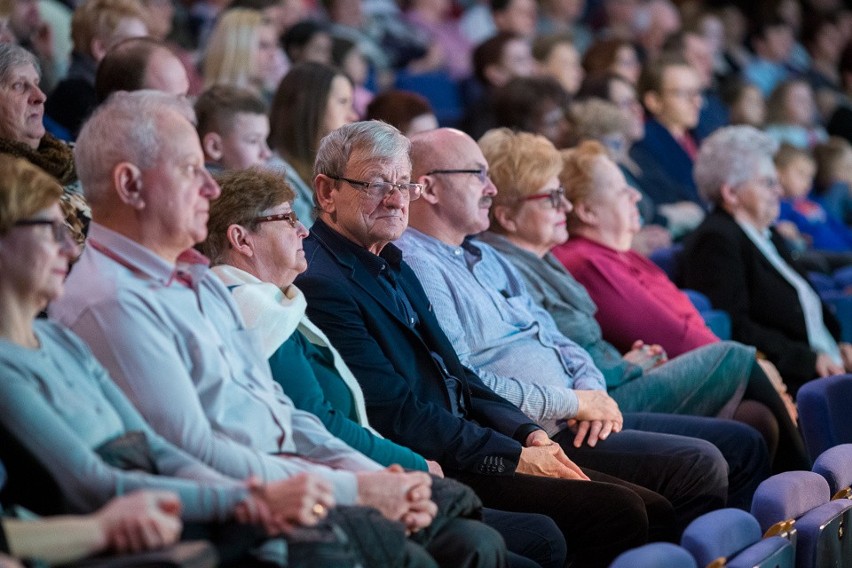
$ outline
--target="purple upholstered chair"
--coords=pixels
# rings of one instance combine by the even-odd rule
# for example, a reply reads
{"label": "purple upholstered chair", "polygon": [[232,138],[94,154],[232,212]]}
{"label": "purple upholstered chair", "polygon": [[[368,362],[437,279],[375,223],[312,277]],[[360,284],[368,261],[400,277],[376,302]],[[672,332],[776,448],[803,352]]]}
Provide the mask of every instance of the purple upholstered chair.
{"label": "purple upholstered chair", "polygon": [[852,540],[845,534],[852,521],[852,501],[846,500],[830,501],[830,489],[827,481],[818,473],[803,471],[781,473],[769,478],[759,485],[753,498],[752,513],[758,520],[765,534],[785,534],[795,539],[797,568],[819,568],[833,566],[852,566]]}
{"label": "purple upholstered chair", "polygon": [[669,543],[658,542],[649,544],[624,552],[615,559],[609,568],[697,568],[697,564],[690,553],[683,548]]}
{"label": "purple upholstered chair", "polygon": [[793,568],[795,554],[793,544],[788,540],[778,536],[762,539],[759,525],[756,519],[748,513],[739,509],[728,508],[710,512],[694,520],[685,530],[681,539],[681,545],[691,553],[699,566],[703,567],[715,562],[714,566],[725,566],[729,568]]}
{"label": "purple upholstered chair", "polygon": [[816,459],[820,454],[829,448],[844,443],[852,443],[852,420],[850,420],[850,409],[852,409],[852,374],[834,376],[808,382],[799,389],[797,399],[801,428],[806,446],[812,460]]}
{"label": "purple upholstered chair", "polygon": [[852,444],[841,444],[825,451],[816,458],[812,470],[824,477],[828,483],[832,499],[852,499]]}

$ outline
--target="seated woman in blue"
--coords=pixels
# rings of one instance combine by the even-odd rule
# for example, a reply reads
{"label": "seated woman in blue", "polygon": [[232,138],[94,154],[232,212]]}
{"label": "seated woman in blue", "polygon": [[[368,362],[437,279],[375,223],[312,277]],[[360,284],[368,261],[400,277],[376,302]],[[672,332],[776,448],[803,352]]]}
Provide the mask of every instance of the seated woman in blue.
{"label": "seated woman in blue", "polygon": [[[207,239],[201,247],[214,265],[213,270],[231,290],[247,326],[255,331],[270,362],[273,377],[298,408],[315,414],[332,434],[382,465],[398,464],[409,469],[426,471],[443,478],[440,466],[407,448],[383,438],[369,426],[362,391],[355,377],[322,331],[306,318],[306,297],[292,282],[308,265],[301,245],[308,232],[292,208],[294,192],[280,175],[258,169],[228,172],[217,177],[222,193],[211,205]],[[566,552],[564,540],[552,521],[541,515],[510,513],[485,509],[483,520],[502,534],[510,552],[510,566],[563,566]]]}
{"label": "seated woman in blue", "polygon": [[[80,339],[62,326],[35,317],[61,293],[70,262],[79,252],[64,223],[59,201],[63,190],[53,178],[26,161],[0,155],[0,284],[0,429],[37,459],[58,486],[70,512],[90,513],[114,497],[137,489],[158,489],[174,492],[181,499],[183,520],[202,523],[231,521],[263,525],[270,534],[279,534],[285,526],[315,524],[333,502],[330,489],[322,480],[309,483],[302,477],[265,485],[255,480],[235,480],[218,473],[162,439],[145,422]],[[17,464],[6,462],[11,475]]]}

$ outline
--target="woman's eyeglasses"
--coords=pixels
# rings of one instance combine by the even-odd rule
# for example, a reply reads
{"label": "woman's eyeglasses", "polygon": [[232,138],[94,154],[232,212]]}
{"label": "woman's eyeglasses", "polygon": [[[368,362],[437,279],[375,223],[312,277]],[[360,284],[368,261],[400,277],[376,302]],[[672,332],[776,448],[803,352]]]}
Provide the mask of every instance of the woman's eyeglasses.
{"label": "woman's eyeglasses", "polygon": [[51,226],[51,234],[55,242],[61,244],[72,240],[71,232],[63,220],[49,219],[25,219],[14,222],[14,226]]}
{"label": "woman's eyeglasses", "polygon": [[287,221],[292,228],[296,228],[300,220],[294,210],[289,212],[283,213],[259,217],[252,219],[252,222],[257,223],[261,223],[279,221]]}
{"label": "woman's eyeglasses", "polygon": [[544,192],[527,196],[522,199],[524,201],[528,201],[548,199],[551,206],[555,209],[565,208],[567,203],[565,196],[565,188],[561,186],[554,189],[544,191]]}

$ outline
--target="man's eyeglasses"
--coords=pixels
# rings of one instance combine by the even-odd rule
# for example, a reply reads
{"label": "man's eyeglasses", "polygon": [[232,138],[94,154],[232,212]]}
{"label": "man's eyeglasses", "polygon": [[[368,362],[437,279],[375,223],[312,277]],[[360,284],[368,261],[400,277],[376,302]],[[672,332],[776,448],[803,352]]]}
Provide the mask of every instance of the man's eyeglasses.
{"label": "man's eyeglasses", "polygon": [[260,223],[280,221],[287,221],[292,228],[296,228],[299,222],[299,218],[294,210],[289,212],[283,213],[259,217],[252,219],[253,223]]}
{"label": "man's eyeglasses", "polygon": [[426,175],[443,174],[471,174],[476,176],[480,183],[485,184],[489,176],[487,169],[483,168],[477,169],[435,169],[426,173]]}
{"label": "man's eyeglasses", "polygon": [[17,221],[13,224],[16,226],[39,226],[43,225],[51,227],[51,234],[55,242],[61,244],[72,240],[71,232],[63,220],[37,219],[26,219]]}
{"label": "man's eyeglasses", "polygon": [[364,192],[373,200],[378,201],[383,201],[395,188],[404,197],[411,201],[418,199],[421,196],[423,185],[415,183],[396,183],[384,181],[372,182],[351,179],[340,176],[328,176],[333,180],[346,182],[354,188]]}
{"label": "man's eyeglasses", "polygon": [[527,196],[522,199],[524,201],[528,201],[548,199],[551,206],[555,209],[565,208],[567,202],[565,196],[565,191],[564,187],[560,186],[557,188],[540,193]]}

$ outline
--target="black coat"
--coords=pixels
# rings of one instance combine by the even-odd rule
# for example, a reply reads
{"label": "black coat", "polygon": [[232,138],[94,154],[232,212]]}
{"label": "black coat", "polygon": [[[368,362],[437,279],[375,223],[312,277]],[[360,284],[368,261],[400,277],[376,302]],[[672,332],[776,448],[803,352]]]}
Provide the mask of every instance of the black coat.
{"label": "black coat", "polygon": [[[681,262],[682,286],[698,290],[708,296],[715,307],[726,311],[731,315],[733,339],[754,346],[775,364],[783,378],[793,390],[815,376],[816,353],[809,347],[804,315],[796,290],[772,265],[727,212],[718,208],[707,216],[700,226],[686,240]],[[772,241],[784,260],[795,268],[794,263],[780,235],[772,230]],[[835,338],[839,337],[840,329],[838,322],[823,304],[823,315],[826,326]]]}

